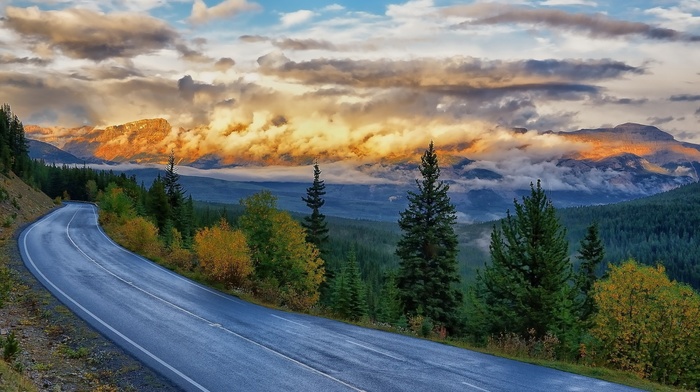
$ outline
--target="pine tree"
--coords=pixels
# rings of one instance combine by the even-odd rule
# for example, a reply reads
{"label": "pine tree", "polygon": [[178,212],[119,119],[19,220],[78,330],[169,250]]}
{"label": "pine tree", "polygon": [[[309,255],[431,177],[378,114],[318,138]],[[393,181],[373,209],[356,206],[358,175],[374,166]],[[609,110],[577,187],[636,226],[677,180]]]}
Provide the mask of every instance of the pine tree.
{"label": "pine tree", "polygon": [[380,293],[379,302],[377,312],[377,320],[383,322],[395,325],[399,320],[403,314],[403,312],[400,300],[400,292],[398,289],[396,282],[396,275],[394,271],[387,274],[387,275],[383,286]]}
{"label": "pine tree", "polygon": [[346,262],[341,271],[335,278],[333,290],[333,302],[332,307],[334,311],[344,318],[354,321],[358,320],[367,314],[366,292],[357,262],[355,250],[351,250]]}
{"label": "pine tree", "polygon": [[319,179],[321,172],[317,162],[314,165],[314,178],[312,186],[307,189],[307,196],[301,198],[312,211],[310,215],[305,217],[302,226],[306,229],[307,235],[307,242],[314,244],[319,250],[323,250],[322,246],[328,239],[328,232],[327,225],[325,221],[325,215],[320,212],[320,208],[326,203],[322,197],[326,194],[324,181]]}
{"label": "pine tree", "polygon": [[184,199],[184,191],[181,184],[179,182],[179,175],[176,170],[175,165],[175,160],[174,151],[171,151],[168,158],[168,162],[166,166],[165,175],[163,179],[165,190],[168,197],[168,201],[173,211],[178,210]]}
{"label": "pine tree", "polygon": [[168,203],[170,206],[170,219],[174,227],[181,233],[186,244],[190,244],[192,239],[191,222],[192,217],[187,209],[185,205],[185,192],[179,181],[180,177],[176,169],[174,150],[170,152],[167,163],[163,183],[167,197]]}
{"label": "pine tree", "polygon": [[581,262],[577,277],[577,285],[583,298],[582,300],[580,317],[582,321],[587,322],[596,311],[596,305],[592,295],[593,284],[597,281],[596,270],[603,261],[605,254],[604,247],[600,237],[597,223],[593,223],[587,229],[586,236],[581,240],[579,254],[577,257]]}
{"label": "pine tree", "polygon": [[492,233],[490,248],[492,262],[477,278],[477,296],[485,302],[487,315],[486,320],[488,333],[512,332],[525,335],[533,328],[538,339],[548,333],[563,334],[569,330],[573,322],[573,292],[569,285],[572,275],[565,230],[557,218],[555,209],[542,188],[539,179],[536,187],[531,185],[531,195],[523,198],[522,204],[515,201],[515,217],[508,211],[507,216],[501,223],[500,229],[495,227]]}
{"label": "pine tree", "polygon": [[443,325],[453,334],[458,328],[457,311],[462,301],[462,293],[454,286],[460,282],[457,266],[458,241],[453,227],[456,221],[456,211],[448,195],[449,185],[439,180],[440,172],[437,156],[432,141],[421,159],[420,172],[423,178],[421,182],[417,180],[418,192],[408,191],[409,207],[400,214],[399,225],[403,234],[397,245],[396,253],[400,259],[400,265],[397,282],[403,309],[409,316],[420,315],[429,318],[434,322]]}

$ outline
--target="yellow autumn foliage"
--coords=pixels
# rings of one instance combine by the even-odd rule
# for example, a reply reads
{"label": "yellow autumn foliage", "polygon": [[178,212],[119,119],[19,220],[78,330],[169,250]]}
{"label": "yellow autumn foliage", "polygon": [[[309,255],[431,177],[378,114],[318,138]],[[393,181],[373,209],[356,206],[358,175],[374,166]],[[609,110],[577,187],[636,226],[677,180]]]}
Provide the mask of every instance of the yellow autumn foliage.
{"label": "yellow autumn foliage", "polygon": [[654,267],[641,265],[632,259],[617,266],[610,265],[608,278],[595,283],[594,296],[598,310],[591,333],[601,343],[599,355],[612,367],[633,372],[641,377],[667,384],[694,389],[700,387],[700,315],[700,295],[685,285],[670,281],[661,265]]}
{"label": "yellow autumn foliage", "polygon": [[202,229],[197,232],[194,239],[194,247],[202,269],[205,274],[215,280],[231,286],[240,286],[244,284],[247,277],[254,271],[245,236],[240,230],[232,230],[223,218],[217,226]]}
{"label": "yellow autumn foliage", "polygon": [[134,217],[126,220],[118,229],[118,234],[121,239],[121,244],[128,249],[134,252],[145,256],[151,258],[159,257],[162,252],[162,247],[158,235],[158,229],[153,223],[142,217]]}

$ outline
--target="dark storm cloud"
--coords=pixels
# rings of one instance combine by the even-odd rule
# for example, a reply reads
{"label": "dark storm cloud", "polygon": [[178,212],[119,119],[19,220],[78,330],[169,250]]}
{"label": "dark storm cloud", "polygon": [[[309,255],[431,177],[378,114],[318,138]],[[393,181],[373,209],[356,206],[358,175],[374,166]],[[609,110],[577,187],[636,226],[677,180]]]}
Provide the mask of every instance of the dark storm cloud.
{"label": "dark storm cloud", "polygon": [[669,98],[670,101],[677,102],[687,101],[689,102],[700,101],[700,95],[682,94],[678,94],[680,95],[674,95]]}
{"label": "dark storm cloud", "polygon": [[37,7],[21,8],[7,6],[6,17],[2,22],[4,26],[18,34],[31,43],[46,43],[71,58],[100,61],[112,58],[129,58],[144,54],[148,54],[166,48],[175,48],[185,57],[195,58],[199,53],[192,50],[182,43],[179,34],[163,21],[144,14],[128,13],[103,14],[86,9],[69,9],[58,11],[41,11]]}
{"label": "dark storm cloud", "polygon": [[458,28],[469,28],[475,25],[491,25],[516,23],[550,27],[551,28],[584,32],[591,37],[602,38],[614,38],[635,35],[654,40],[695,42],[700,41],[700,36],[689,34],[672,29],[654,26],[644,23],[619,20],[611,18],[602,14],[588,14],[572,13],[560,10],[544,9],[537,9],[521,6],[501,4],[478,4],[471,6],[459,6],[446,8],[443,12],[448,15],[467,17],[471,19],[454,26]]}

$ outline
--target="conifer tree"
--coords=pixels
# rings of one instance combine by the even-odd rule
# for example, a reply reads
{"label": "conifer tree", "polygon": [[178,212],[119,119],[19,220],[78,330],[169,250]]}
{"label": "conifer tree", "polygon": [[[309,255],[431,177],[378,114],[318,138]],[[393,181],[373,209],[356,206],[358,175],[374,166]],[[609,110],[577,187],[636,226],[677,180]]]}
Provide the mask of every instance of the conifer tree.
{"label": "conifer tree", "polygon": [[387,274],[385,281],[380,293],[379,302],[377,312],[377,321],[384,322],[394,325],[397,323],[403,314],[403,312],[400,300],[400,293],[397,286],[396,279],[396,275],[393,271]]}
{"label": "conifer tree", "polygon": [[593,284],[597,281],[596,270],[603,260],[605,255],[604,247],[600,237],[597,223],[593,223],[587,229],[586,236],[581,240],[579,254],[577,257],[581,262],[576,279],[577,279],[577,285],[583,297],[581,307],[581,320],[585,322],[596,312],[596,305],[592,295]]}
{"label": "conifer tree", "polygon": [[307,196],[301,198],[311,210],[311,215],[305,217],[302,226],[306,229],[307,237],[307,242],[314,244],[318,249],[322,251],[322,245],[328,240],[328,232],[327,225],[325,221],[325,215],[320,212],[320,208],[326,203],[323,197],[326,194],[324,181],[320,179],[321,171],[317,162],[314,165],[314,179],[311,187],[307,188]]}
{"label": "conifer tree", "polygon": [[508,211],[507,216],[501,223],[500,228],[494,227],[491,238],[490,250],[492,263],[477,278],[477,295],[485,302],[487,333],[511,332],[526,335],[530,329],[534,329],[536,337],[541,338],[547,333],[562,334],[568,331],[573,323],[573,292],[569,285],[572,275],[565,230],[557,218],[555,208],[547,197],[538,179],[536,187],[531,184],[531,194],[523,199],[522,205],[515,200],[515,217]]}
{"label": "conifer tree", "polygon": [[403,310],[410,316],[419,314],[430,319],[434,322],[443,325],[453,334],[458,328],[457,313],[462,301],[462,293],[454,286],[461,281],[457,268],[458,241],[453,227],[456,221],[456,211],[448,195],[449,185],[439,180],[440,172],[437,155],[432,141],[421,159],[420,171],[423,181],[416,180],[418,192],[408,191],[409,206],[400,214],[399,225],[403,234],[397,245],[396,253],[401,260],[397,280]]}
{"label": "conifer tree", "polygon": [[175,160],[174,151],[171,151],[168,158],[168,162],[166,166],[165,175],[163,179],[165,190],[168,197],[168,201],[173,211],[177,210],[182,205],[184,198],[184,191],[181,184],[179,182],[179,175],[176,170],[175,165]]}
{"label": "conifer tree", "polygon": [[360,319],[367,313],[366,292],[364,285],[362,281],[360,271],[357,263],[355,251],[353,249],[348,256],[348,258],[340,273],[335,277],[332,297],[333,301],[332,307],[334,311],[344,318],[355,321]]}

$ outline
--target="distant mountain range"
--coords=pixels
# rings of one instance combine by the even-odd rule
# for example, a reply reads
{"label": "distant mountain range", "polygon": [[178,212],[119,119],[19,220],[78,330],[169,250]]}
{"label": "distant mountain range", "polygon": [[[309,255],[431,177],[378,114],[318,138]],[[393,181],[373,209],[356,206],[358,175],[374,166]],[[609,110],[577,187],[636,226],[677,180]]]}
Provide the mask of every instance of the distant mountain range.
{"label": "distant mountain range", "polygon": [[[697,181],[700,168],[700,146],[675,140],[673,136],[653,126],[627,123],[612,128],[586,129],[569,132],[549,132],[536,135],[537,149],[516,156],[477,160],[465,155],[463,144],[456,144],[440,147],[442,178],[450,183],[452,200],[455,204],[463,221],[486,221],[503,216],[513,203],[513,199],[526,193],[530,182],[541,177],[557,207],[612,203],[658,193]],[[30,156],[52,163],[81,164],[110,163],[114,170],[131,172],[149,186],[169,152],[168,147],[186,148],[182,140],[183,130],[175,131],[164,119],[153,119],[102,128],[84,127],[70,129],[24,126],[28,137],[34,139],[30,145]],[[326,211],[328,215],[377,220],[395,220],[406,205],[405,192],[415,188],[414,180],[418,175],[418,153],[362,162],[333,162],[332,157],[321,157],[321,169],[333,167],[336,175],[328,184]],[[225,181],[239,179],[239,174],[254,168],[264,167],[265,163],[207,152],[199,154],[193,149],[178,163],[194,169],[183,171],[183,183],[195,199],[231,203],[261,189],[269,189],[280,197],[280,205],[289,210],[306,212],[301,198],[312,177],[289,178],[282,172],[274,178],[261,181]],[[277,157],[276,163],[284,162],[289,167],[309,165],[312,161],[309,157]],[[546,138],[554,138],[557,145],[574,146],[563,153],[552,153]],[[509,130],[514,138],[527,133],[524,129]],[[337,167],[343,167],[349,175],[337,174]],[[208,178],[215,171],[218,179]],[[131,163],[127,168],[118,164]]]}

